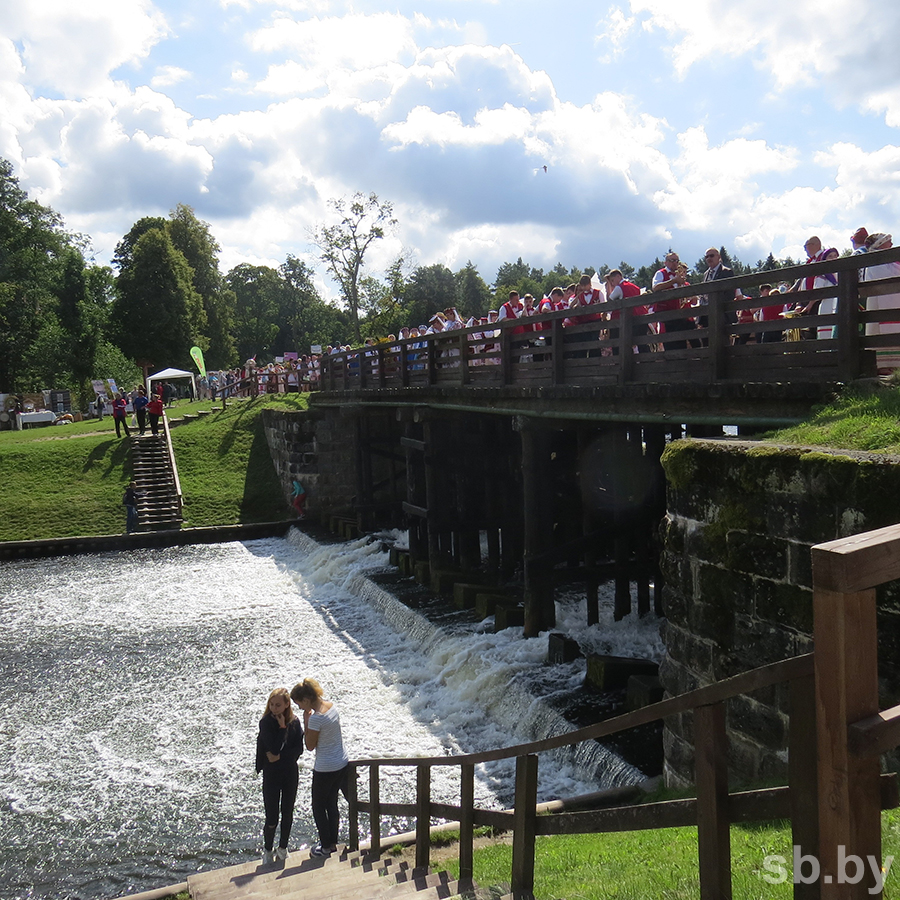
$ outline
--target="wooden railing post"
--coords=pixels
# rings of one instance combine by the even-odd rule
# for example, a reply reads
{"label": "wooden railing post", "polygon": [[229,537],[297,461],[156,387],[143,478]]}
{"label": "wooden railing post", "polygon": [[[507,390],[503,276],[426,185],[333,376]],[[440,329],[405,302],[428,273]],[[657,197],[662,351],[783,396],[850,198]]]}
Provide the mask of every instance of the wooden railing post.
{"label": "wooden railing post", "polygon": [[[818,798],[815,708],[815,676],[806,676],[790,681],[790,705],[789,774],[792,844],[800,849],[801,855],[819,859],[818,822]],[[820,900],[820,883],[816,880],[809,883],[794,881],[794,900]]]}
{"label": "wooden railing post", "polygon": [[[878,757],[860,758],[850,754],[848,746],[848,725],[878,713],[876,608],[874,588],[846,594],[817,586],[814,573],[814,622],[819,796],[826,800],[819,805],[819,860],[821,871],[823,900],[855,900],[876,895],[869,892],[874,885],[867,857],[881,858],[881,812]],[[851,854],[866,862],[864,878],[856,884],[842,884],[844,873],[838,859],[846,861]]]}
{"label": "wooden railing post", "polygon": [[426,342],[426,352],[427,380],[428,384],[432,385],[436,383],[436,340],[434,335],[428,335]]}
{"label": "wooden railing post", "polygon": [[469,356],[468,351],[470,344],[471,335],[461,332],[458,340],[460,359],[460,385],[464,386],[468,384],[470,380],[469,363]]}
{"label": "wooden railing post", "polygon": [[564,370],[563,327],[563,318],[557,318],[552,321],[550,345],[551,373],[551,383],[555,386],[563,383],[565,379]]}
{"label": "wooden railing post", "polygon": [[370,828],[370,853],[374,856],[379,856],[381,847],[380,838],[381,823],[380,812],[380,768],[378,764],[370,764],[369,771]]}
{"label": "wooden railing post", "polygon": [[505,386],[511,383],[512,377],[512,364],[511,351],[512,343],[511,339],[512,333],[512,328],[506,327],[500,327],[500,358],[501,384]]}
{"label": "wooden railing post", "polygon": [[728,812],[727,745],[724,702],[699,707],[694,710],[695,751],[695,781],[697,793],[697,816],[700,894],[701,900],[728,900],[732,897],[730,847],[730,826]]}
{"label": "wooden railing post", "polygon": [[474,764],[463,763],[460,768],[460,826],[459,857],[460,879],[472,879],[474,875]]}
{"label": "wooden railing post", "polygon": [[430,764],[417,765],[416,823],[416,868],[427,868],[430,863],[430,793],[431,771]]}
{"label": "wooden railing post", "polygon": [[535,754],[517,757],[516,766],[514,825],[512,856],[512,892],[515,900],[529,900],[533,899],[535,855],[535,831],[538,764],[538,758]]}
{"label": "wooden railing post", "polygon": [[357,766],[351,762],[348,771],[346,789],[346,797],[348,804],[348,849],[357,850],[359,846],[359,816],[357,782]]}
{"label": "wooden railing post", "polygon": [[851,381],[861,376],[863,369],[860,356],[861,345],[859,331],[859,311],[858,268],[838,272],[837,326],[838,366],[844,380]]}

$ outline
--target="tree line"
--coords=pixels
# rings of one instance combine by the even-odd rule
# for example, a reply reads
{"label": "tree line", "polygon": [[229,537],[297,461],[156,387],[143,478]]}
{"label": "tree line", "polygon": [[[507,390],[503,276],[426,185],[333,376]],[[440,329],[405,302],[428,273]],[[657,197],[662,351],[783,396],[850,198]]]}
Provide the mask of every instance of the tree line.
{"label": "tree line", "polygon": [[[545,272],[519,259],[502,264],[490,286],[471,261],[456,272],[441,264],[413,265],[405,255],[398,256],[378,278],[365,267],[372,246],[397,226],[391,205],[372,194],[330,201],[340,222],[315,228],[308,235],[322,265],[339,288],[341,304],[326,301],[315,287],[312,264],[290,254],[278,268],[241,263],[222,275],[219,263],[220,248],[207,223],[198,219],[191,207],[180,203],[167,217],[141,217],[116,246],[112,267],[97,265],[89,258],[87,237],[67,232],[58,213],[26,196],[9,162],[0,158],[0,393],[69,388],[83,407],[91,395],[91,378],[115,378],[118,384],[131,385],[140,380],[140,366],[191,368],[190,347],[202,347],[208,369],[226,369],[252,358],[263,364],[291,349],[304,354],[314,344],[358,344],[365,337],[385,337],[401,327],[426,323],[437,312],[453,305],[464,317],[483,316],[506,299],[510,289],[540,297],[596,270],[558,265]],[[623,260],[618,266],[627,278],[647,289],[662,262],[659,258],[637,269]],[[721,248],[724,262],[740,274],[795,264],[769,255],[752,269]],[[610,269],[605,265],[598,270],[601,277]],[[705,269],[702,258],[694,268]]]}

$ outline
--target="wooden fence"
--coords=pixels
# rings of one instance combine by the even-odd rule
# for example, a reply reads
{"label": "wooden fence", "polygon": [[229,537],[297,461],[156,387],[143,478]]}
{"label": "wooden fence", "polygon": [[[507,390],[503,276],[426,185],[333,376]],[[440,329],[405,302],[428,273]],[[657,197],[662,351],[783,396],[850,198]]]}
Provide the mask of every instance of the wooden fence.
{"label": "wooden fence", "polygon": [[[360,812],[370,816],[371,851],[377,854],[388,839],[381,836],[382,816],[410,816],[416,819],[416,865],[428,866],[431,818],[460,822],[460,877],[473,876],[473,828],[486,825],[513,831],[511,884],[516,898],[532,897],[536,835],[614,832],[696,825],[702,900],[728,900],[731,896],[730,824],[740,822],[790,818],[794,845],[821,862],[820,880],[794,884],[794,897],[850,900],[880,895],[870,872],[855,884],[844,881],[840,863],[850,855],[881,860],[880,810],[900,805],[895,774],[880,775],[879,754],[900,744],[900,707],[878,712],[875,586],[900,577],[900,525],[885,529],[813,547],[815,653],[780,661],[565,735],[493,751],[454,757],[360,759],[350,763],[350,845],[358,846]],[[696,798],[657,802],[583,812],[536,813],[538,753],[601,738],[688,710],[694,716]],[[790,701],[789,777],[787,786],[734,793],[728,793],[726,703],[732,697],[787,682]],[[479,809],[474,804],[475,765],[507,758],[516,758],[514,812]],[[416,803],[382,802],[379,774],[389,767],[416,767]],[[431,799],[430,780],[432,767],[459,768],[460,804],[437,803]],[[368,799],[357,798],[357,770],[368,769]]]}
{"label": "wooden fence", "polygon": [[[329,391],[376,390],[389,387],[458,386],[528,386],[695,382],[847,382],[864,375],[875,375],[875,350],[900,347],[900,335],[865,336],[865,325],[890,321],[899,313],[865,309],[867,297],[900,292],[900,278],[860,283],[859,268],[900,260],[900,247],[859,256],[747,275],[570,310],[383,343],[322,357],[322,388]],[[837,312],[827,315],[807,315],[779,321],[736,323],[738,311],[788,303],[806,304],[828,298],[837,298]],[[774,296],[774,304],[763,299],[734,300],[734,294],[774,280],[783,281],[833,273],[837,286]],[[833,328],[832,338],[746,343],[748,336],[776,332],[784,338],[811,330]],[[705,294],[708,305],[638,315],[634,308],[669,299],[695,305]],[[687,316],[707,317],[706,328],[666,333],[664,323]],[[596,321],[566,324],[566,320],[597,315]],[[672,346],[688,341],[685,349]],[[523,324],[534,330],[521,333]]]}

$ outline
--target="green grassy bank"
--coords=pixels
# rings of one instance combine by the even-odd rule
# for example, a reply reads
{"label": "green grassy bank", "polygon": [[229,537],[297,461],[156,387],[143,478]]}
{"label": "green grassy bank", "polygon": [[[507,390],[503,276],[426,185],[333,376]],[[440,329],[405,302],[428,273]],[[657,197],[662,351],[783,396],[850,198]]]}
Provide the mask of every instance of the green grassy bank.
{"label": "green grassy bank", "polygon": [[[130,440],[116,438],[111,417],[64,426],[36,428],[20,432],[0,432],[0,469],[5,484],[0,494],[0,541],[114,534],[124,531],[125,514],[120,500],[131,475]],[[269,455],[260,415],[266,407],[306,409],[307,397],[295,394],[231,402],[226,409],[171,430],[184,500],[184,525],[190,527],[273,521],[290,516]],[[170,419],[213,406],[210,402],[177,405],[169,411]]]}

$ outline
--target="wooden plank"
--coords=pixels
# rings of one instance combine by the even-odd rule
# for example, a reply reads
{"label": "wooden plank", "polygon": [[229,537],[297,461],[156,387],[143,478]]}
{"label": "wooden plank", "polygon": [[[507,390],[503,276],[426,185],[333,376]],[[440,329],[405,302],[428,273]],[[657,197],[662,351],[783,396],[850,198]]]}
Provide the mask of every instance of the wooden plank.
{"label": "wooden plank", "polygon": [[721,702],[714,705],[698,707],[694,712],[695,781],[697,792],[697,816],[700,893],[701,900],[730,900],[732,893],[731,877],[730,832],[728,813],[727,755],[728,749],[725,722],[725,704]]}
{"label": "wooden plank", "polygon": [[850,725],[848,739],[850,753],[862,758],[876,757],[900,745],[900,706],[895,706]]}
{"label": "wooden plank", "polygon": [[811,548],[814,584],[829,591],[852,593],[869,589],[883,583],[900,578],[900,525],[892,525],[880,529],[816,545]]}
{"label": "wooden plank", "polygon": [[402,510],[409,515],[419,518],[427,519],[429,514],[428,509],[408,502],[409,501],[402,501]]}
{"label": "wooden plank", "polygon": [[538,758],[533,755],[517,757],[516,766],[516,780],[511,884],[514,897],[525,899],[533,896],[534,880],[534,861],[536,826],[536,806],[538,767]]}
{"label": "wooden plank", "polygon": [[431,770],[430,766],[426,764],[420,764],[417,768],[416,793],[416,867],[427,868],[430,862],[430,792]]}
{"label": "wooden plank", "polygon": [[[793,846],[800,848],[802,855],[819,857],[817,756],[815,714],[815,681],[812,675],[790,682],[789,778],[790,790],[790,814]],[[816,881],[808,884],[794,883],[794,900],[820,900],[820,884]]]}
{"label": "wooden plank", "polygon": [[427,449],[425,441],[415,439],[404,435],[400,437],[400,445],[409,449],[423,452]]}
{"label": "wooden plank", "polygon": [[372,853],[377,856],[380,851],[381,810],[380,805],[380,767],[376,764],[369,766],[369,774],[370,838],[370,848]]}
{"label": "wooden plank", "polygon": [[843,593],[824,589],[814,573],[813,609],[814,616],[818,793],[828,801],[819,805],[819,861],[822,868],[822,900],[854,900],[868,896],[868,889],[873,886],[871,871],[856,885],[838,884],[839,855],[873,856],[881,860],[881,826],[878,758],[861,759],[850,754],[848,744],[848,725],[878,713],[877,642],[874,589],[851,593]]}
{"label": "wooden plank", "polygon": [[357,766],[350,764],[348,771],[346,793],[348,804],[348,847],[353,850],[359,849],[359,815],[357,789]]}
{"label": "wooden plank", "polygon": [[461,811],[460,820],[459,858],[460,878],[474,878],[474,765],[463,764],[460,769],[460,803]]}

